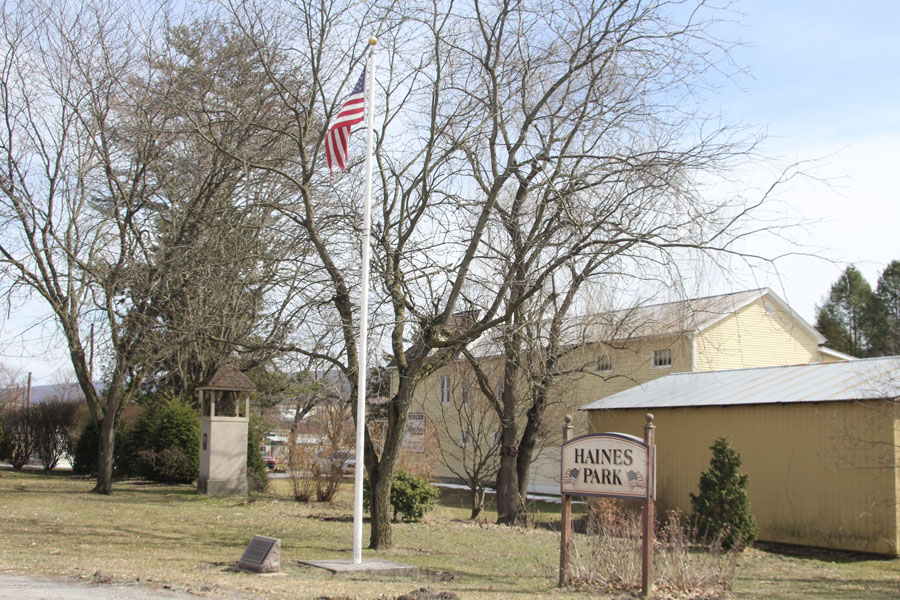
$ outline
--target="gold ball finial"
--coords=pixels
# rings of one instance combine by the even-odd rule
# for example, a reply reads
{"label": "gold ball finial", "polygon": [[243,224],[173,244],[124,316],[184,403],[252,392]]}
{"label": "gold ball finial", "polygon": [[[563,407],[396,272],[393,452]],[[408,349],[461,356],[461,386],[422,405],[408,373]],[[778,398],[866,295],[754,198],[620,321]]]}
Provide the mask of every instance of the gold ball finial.
{"label": "gold ball finial", "polygon": [[572,416],[568,415],[566,415],[565,418],[565,422],[567,426],[571,425],[571,424],[573,420]]}
{"label": "gold ball finial", "polygon": [[375,36],[371,36],[369,39],[368,43],[373,46],[377,44],[377,39]]}
{"label": "gold ball finial", "polygon": [[654,420],[654,415],[651,413],[647,413],[645,417],[646,419],[647,424],[652,424]]}

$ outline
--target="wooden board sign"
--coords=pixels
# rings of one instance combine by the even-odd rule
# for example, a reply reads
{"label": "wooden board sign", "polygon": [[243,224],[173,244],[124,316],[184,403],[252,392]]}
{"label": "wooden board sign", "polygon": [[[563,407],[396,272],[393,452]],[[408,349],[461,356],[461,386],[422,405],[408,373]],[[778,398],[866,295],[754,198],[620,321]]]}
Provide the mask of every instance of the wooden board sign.
{"label": "wooden board sign", "polygon": [[652,496],[648,485],[650,470],[648,446],[640,438],[620,433],[600,433],[580,436],[564,443],[562,447],[561,474],[561,493],[571,495],[588,495],[645,499]]}

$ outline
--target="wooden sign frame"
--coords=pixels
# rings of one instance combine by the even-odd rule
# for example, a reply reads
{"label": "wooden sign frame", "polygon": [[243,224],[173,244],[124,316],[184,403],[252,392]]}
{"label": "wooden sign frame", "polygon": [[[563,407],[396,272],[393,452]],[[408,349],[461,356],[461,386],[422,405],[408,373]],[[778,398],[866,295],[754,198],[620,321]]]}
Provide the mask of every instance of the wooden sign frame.
{"label": "wooden sign frame", "polygon": [[[656,484],[655,479],[656,469],[655,433],[654,416],[647,412],[643,443],[635,436],[619,433],[609,433],[595,434],[572,439],[572,416],[566,416],[563,431],[563,444],[561,448],[561,477],[560,482],[562,495],[559,582],[560,587],[567,585],[569,579],[568,575],[572,532],[571,503],[573,495],[586,495],[637,499],[643,503],[642,518],[642,562],[641,595],[646,598],[651,592],[653,575],[654,507]],[[562,453],[570,443],[584,440],[587,444],[592,440],[618,440],[637,447],[646,448],[646,474],[643,478],[647,491],[640,495],[629,493],[577,491],[577,493],[566,493],[564,482],[566,471]],[[575,486],[569,485],[569,492]]]}

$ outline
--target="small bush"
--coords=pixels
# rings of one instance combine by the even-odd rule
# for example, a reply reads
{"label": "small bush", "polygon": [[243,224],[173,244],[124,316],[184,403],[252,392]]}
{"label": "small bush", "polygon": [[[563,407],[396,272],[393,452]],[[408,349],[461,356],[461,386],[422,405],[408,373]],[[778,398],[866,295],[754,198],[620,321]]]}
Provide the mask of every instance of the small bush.
{"label": "small bush", "polygon": [[[585,520],[587,536],[574,536],[571,569],[571,580],[573,584],[590,586],[605,594],[612,594],[624,591],[636,593],[640,588],[642,566],[641,562],[642,530],[640,503],[615,499],[602,499],[590,506]],[[712,599],[729,598],[736,572],[737,553],[724,551],[718,540],[707,541],[695,539],[680,521],[680,513],[673,511],[666,514],[665,522],[656,526],[656,540],[654,546],[654,585],[660,590],[665,590],[665,597],[683,597]]]}
{"label": "small bush", "polygon": [[3,421],[3,415],[0,413],[0,460],[5,460],[9,458],[12,452],[13,447],[11,435],[5,429]]}
{"label": "small bush", "polygon": [[28,464],[35,449],[34,422],[34,411],[22,407],[6,409],[3,419],[6,429],[6,434],[9,438],[11,444],[7,457],[14,470],[18,471]]}
{"label": "small bush", "polygon": [[[398,469],[395,473],[392,482],[390,501],[393,509],[393,520],[397,521],[400,514],[405,521],[418,521],[422,519],[425,513],[433,509],[436,504],[439,494],[437,488],[426,480],[411,474],[402,469]],[[367,510],[370,503],[370,486],[367,476],[364,480],[364,502]]]}
{"label": "small bush", "polygon": [[269,485],[267,468],[263,459],[261,448],[264,435],[265,424],[259,415],[251,414],[249,419],[247,453],[247,472],[248,492],[253,493],[258,493],[266,491]]}
{"label": "small bush", "polygon": [[692,513],[689,522],[690,528],[706,539],[720,539],[724,548],[741,548],[751,545],[757,537],[758,529],[751,512],[747,490],[749,482],[748,476],[739,472],[742,460],[739,452],[732,448],[725,437],[720,437],[711,445],[712,455],[709,471],[702,472],[699,484],[699,494],[690,494]]}
{"label": "small bush", "polygon": [[89,420],[85,425],[80,434],[75,445],[72,461],[72,466],[74,474],[87,475],[91,475],[96,474],[97,470],[99,446],[99,436],[96,424],[93,420]]}
{"label": "small bush", "polygon": [[[127,406],[120,417],[114,440],[114,456],[113,473],[114,477],[136,477],[140,475],[137,469],[137,452],[132,443],[132,434],[135,428],[135,422],[140,418],[138,406]],[[69,453],[72,462],[73,473],[83,475],[96,475],[99,456],[99,435],[97,425],[89,415],[77,415],[75,420],[83,423],[77,436],[73,436],[72,447]],[[73,424],[70,430],[76,430],[77,424]]]}
{"label": "small bush", "polygon": [[165,483],[191,483],[199,474],[199,443],[200,433],[199,416],[192,406],[177,398],[171,398],[152,406],[146,415],[145,428],[147,436],[142,450],[139,455],[142,473],[147,479]]}
{"label": "small bush", "polygon": [[310,502],[315,492],[316,482],[314,467],[315,449],[311,446],[297,443],[295,434],[288,441],[288,468],[294,499],[299,502]]}
{"label": "small bush", "polygon": [[31,412],[32,430],[35,448],[41,459],[45,471],[51,471],[63,456],[71,453],[73,443],[69,437],[78,416],[79,403],[57,399],[52,399],[32,407]]}
{"label": "small bush", "polygon": [[115,472],[117,477],[138,477],[162,483],[191,483],[199,474],[199,416],[191,405],[176,397],[145,397],[141,406],[134,408],[139,413],[120,425],[116,438],[115,455]]}
{"label": "small bush", "polygon": [[152,475],[152,480],[162,483],[189,483],[197,477],[197,458],[189,455],[179,447],[172,445],[158,451],[154,450],[144,450],[139,453],[141,462]]}

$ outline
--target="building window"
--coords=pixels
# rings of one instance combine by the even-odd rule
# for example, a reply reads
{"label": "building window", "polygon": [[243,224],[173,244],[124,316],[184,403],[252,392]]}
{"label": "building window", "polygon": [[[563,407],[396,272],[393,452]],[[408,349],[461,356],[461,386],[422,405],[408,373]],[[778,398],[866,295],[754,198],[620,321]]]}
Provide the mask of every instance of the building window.
{"label": "building window", "polygon": [[500,431],[496,431],[492,433],[491,441],[491,445],[495,447],[500,445],[500,444],[502,440],[502,434]]}
{"label": "building window", "polygon": [[668,368],[672,366],[672,352],[670,348],[655,350],[651,352],[651,368]]}
{"label": "building window", "polygon": [[439,401],[441,405],[448,405],[450,402],[450,386],[449,377],[446,375],[439,375]]}
{"label": "building window", "polygon": [[461,404],[466,404],[469,399],[469,388],[467,382],[463,381],[460,386]]}
{"label": "building window", "polygon": [[469,432],[462,430],[459,435],[459,444],[461,448],[467,448],[469,445]]}
{"label": "building window", "polygon": [[597,356],[595,367],[596,372],[611,372],[613,367],[612,357],[605,353]]}

